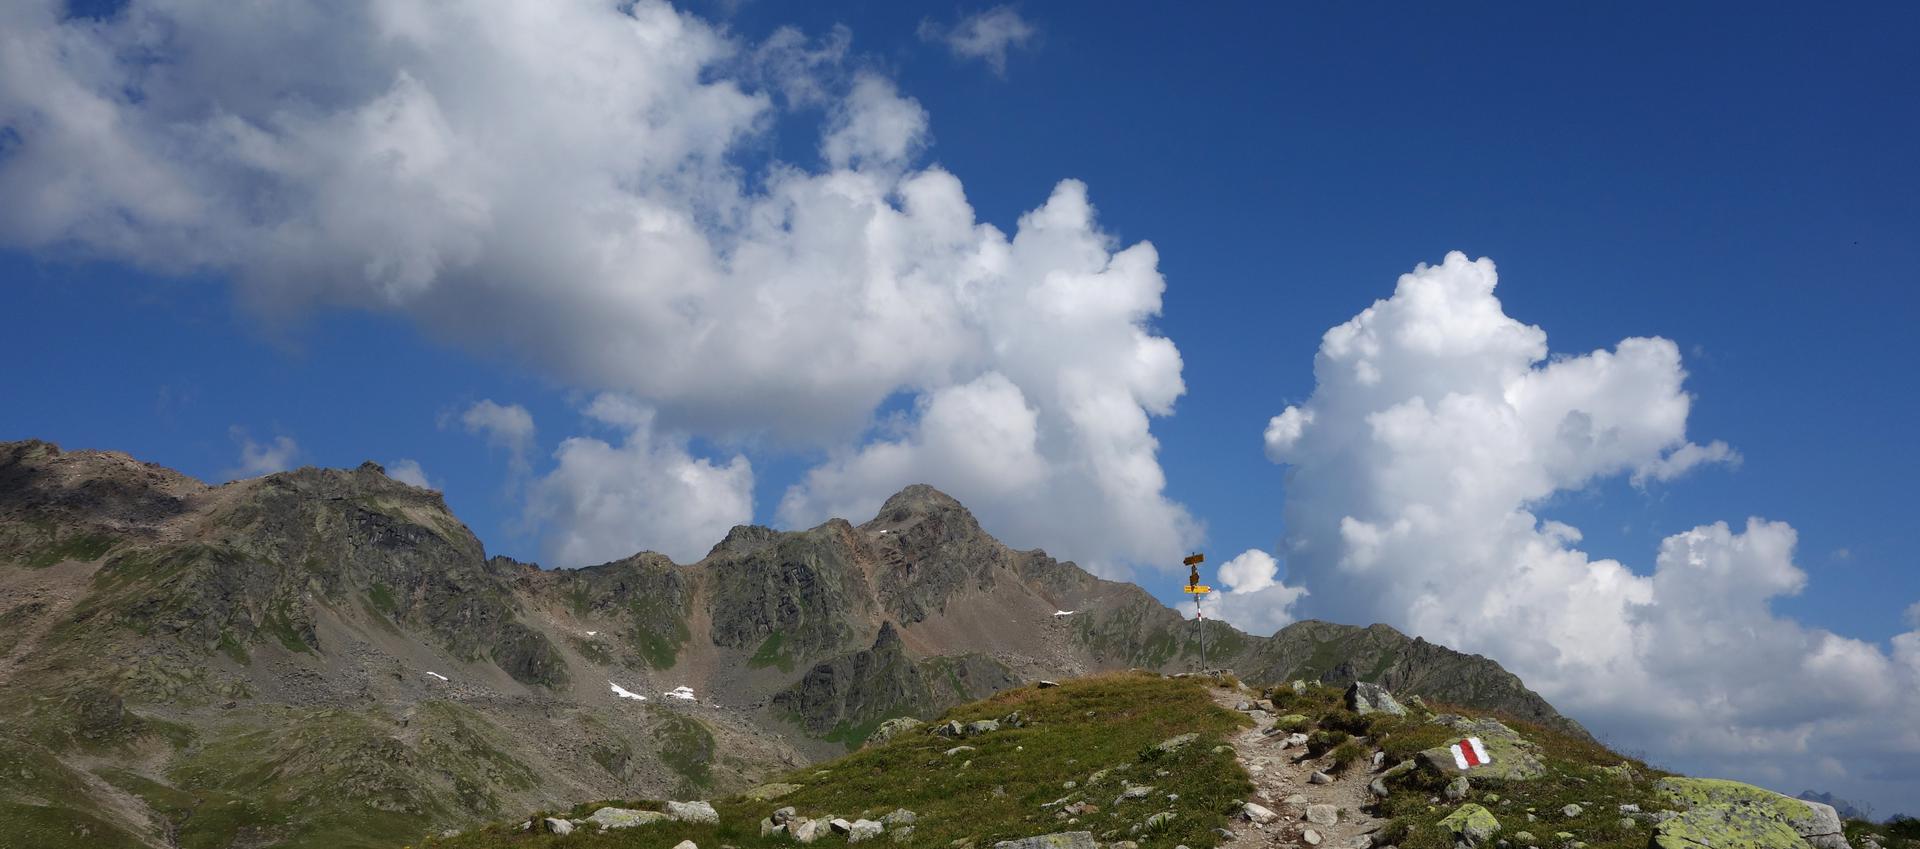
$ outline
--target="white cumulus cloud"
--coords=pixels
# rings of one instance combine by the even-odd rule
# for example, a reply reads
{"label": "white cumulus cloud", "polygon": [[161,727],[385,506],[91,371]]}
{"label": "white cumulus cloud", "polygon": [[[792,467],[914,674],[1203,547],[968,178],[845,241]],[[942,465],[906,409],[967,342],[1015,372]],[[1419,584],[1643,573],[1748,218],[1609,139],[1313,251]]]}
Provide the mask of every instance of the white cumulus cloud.
{"label": "white cumulus cloud", "polygon": [[516,404],[502,405],[487,398],[470,405],[459,418],[467,433],[481,435],[490,446],[507,452],[511,469],[516,477],[526,474],[530,467],[530,453],[535,443],[535,426],[531,413],[523,406]]}
{"label": "white cumulus cloud", "polygon": [[543,550],[549,566],[578,567],[619,559],[643,550],[657,551],[684,563],[697,561],[735,525],[748,523],[752,517],[753,471],[747,458],[737,455],[723,464],[690,455],[685,437],[658,431],[653,410],[621,396],[602,394],[585,411],[588,417],[625,432],[618,445],[586,436],[565,439],[554,453],[556,467],[532,485],[527,512],[544,529]]}
{"label": "white cumulus cloud", "polygon": [[439,489],[429,479],[421,464],[416,460],[404,458],[395,461],[386,466],[387,476],[397,481],[413,486],[428,489]]}
{"label": "white cumulus cloud", "polygon": [[[1654,754],[1670,766],[1794,787],[1816,779],[1835,788],[1920,787],[1920,666],[1920,632],[1895,638],[1890,651],[1775,615],[1772,600],[1800,592],[1808,577],[1794,562],[1796,533],[1784,523],[1749,518],[1742,527],[1718,523],[1673,534],[1663,542],[1649,570],[1586,554],[1578,529],[1539,516],[1554,496],[1611,476],[1658,481],[1739,456],[1723,443],[1696,444],[1686,438],[1689,397],[1677,346],[1662,338],[1628,338],[1609,349],[1550,358],[1545,331],[1507,317],[1496,297],[1494,264],[1455,253],[1402,277],[1393,295],[1326,333],[1316,360],[1314,394],[1269,422],[1265,441],[1270,457],[1289,466],[1284,519],[1288,578],[1312,592],[1286,612],[1359,623],[1386,622],[1452,647],[1493,656],[1560,708],[1614,739]],[[1806,753],[1819,751],[1847,767],[1839,774],[1812,775]]]}
{"label": "white cumulus cloud", "polygon": [[300,453],[296,440],[288,436],[280,435],[264,443],[254,441],[245,429],[235,426],[230,429],[230,435],[240,449],[240,456],[236,465],[229,469],[227,473],[234,478],[250,478],[292,469]]}
{"label": "white cumulus cloud", "polygon": [[[1183,393],[1178,350],[1151,329],[1164,285],[1150,243],[1120,244],[1097,224],[1085,185],[1064,179],[1009,233],[977,218],[957,175],[917,161],[930,137],[927,111],[888,79],[859,70],[844,27],[813,39],[787,28],[754,45],[662,2],[477,0],[452,6],[349,0],[320,13],[300,6],[235,7],[184,0],[135,0],[109,19],[65,19],[61,0],[25,0],[0,7],[0,126],[7,141],[0,167],[0,245],[90,255],[167,273],[225,276],[246,304],[276,314],[326,304],[405,315],[433,337],[488,357],[524,362],[572,389],[628,395],[654,411],[655,429],[764,450],[821,452],[830,461],[784,502],[789,522],[814,522],[839,505],[877,503],[895,483],[943,481],[958,461],[926,424],[876,422],[876,410],[903,394],[916,412],[977,418],[929,425],[1005,435],[1031,428],[1035,491],[1009,496],[1017,507],[1056,498],[1061,522],[1020,528],[1024,541],[1095,563],[1163,562],[1194,541],[1186,510],[1167,498],[1149,422]],[[460,420],[524,460],[532,419],[483,402]],[[985,59],[1028,38],[1004,15],[955,29]],[[767,162],[779,126],[815,121],[819,162]],[[885,475],[878,460],[856,461],[868,448],[898,454]],[[974,505],[1005,516],[1014,506]]]}
{"label": "white cumulus cloud", "polygon": [[917,31],[923,41],[943,43],[956,58],[983,60],[1000,78],[1006,76],[1008,54],[1014,49],[1029,46],[1038,34],[1038,28],[1024,18],[1013,7],[1002,5],[969,15],[952,26],[944,26],[924,19]]}

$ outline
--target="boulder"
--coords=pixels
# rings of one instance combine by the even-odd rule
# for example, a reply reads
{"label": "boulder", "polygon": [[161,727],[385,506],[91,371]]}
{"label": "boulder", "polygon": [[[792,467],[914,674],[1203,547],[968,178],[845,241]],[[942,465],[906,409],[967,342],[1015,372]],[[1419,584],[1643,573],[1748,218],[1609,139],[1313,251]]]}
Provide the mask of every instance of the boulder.
{"label": "boulder", "polygon": [[1075,831],[1049,834],[998,842],[994,844],[993,849],[1099,849],[1090,831]]}
{"label": "boulder", "polygon": [[852,829],[852,823],[844,818],[833,818],[829,820],[828,824],[832,832],[838,834],[845,835],[850,833]]}
{"label": "boulder", "polygon": [[968,723],[965,727],[965,733],[969,736],[994,732],[1000,730],[1000,722],[993,720],[980,720]]}
{"label": "boulder", "polygon": [[1272,822],[1278,815],[1273,811],[1256,803],[1248,802],[1243,805],[1242,814],[1249,821],[1258,824],[1264,824]]}
{"label": "boulder", "polygon": [[1337,824],[1339,818],[1338,807],[1332,804],[1311,804],[1306,807],[1305,816],[1306,821],[1319,825],[1330,826]]}
{"label": "boulder", "polygon": [[1345,693],[1345,700],[1347,707],[1362,716],[1377,712],[1398,716],[1407,716],[1407,709],[1399,703],[1387,689],[1377,684],[1362,682],[1355,682],[1348,687]]}
{"label": "boulder", "polygon": [[574,825],[568,820],[552,817],[544,818],[544,824],[548,832],[557,835],[570,835],[574,829]]}
{"label": "boulder", "polygon": [[653,811],[629,809],[608,806],[600,808],[587,817],[585,821],[598,825],[601,829],[617,829],[634,827],[669,820],[668,815]]}
{"label": "boulder", "polygon": [[709,802],[703,801],[683,802],[669,801],[665,803],[666,816],[675,821],[699,824],[718,824],[719,820],[717,812]]}
{"label": "boulder", "polygon": [[890,740],[919,728],[926,724],[920,720],[912,717],[898,717],[882,722],[864,741],[863,746],[875,746],[883,744]]}
{"label": "boulder", "polygon": [[788,834],[796,841],[808,845],[818,839],[829,831],[829,826],[824,820],[814,819],[799,819],[788,822]]}
{"label": "boulder", "polygon": [[746,791],[740,795],[744,798],[757,801],[772,801],[802,789],[802,785],[786,783],[770,783],[761,785]]}
{"label": "boulder", "polygon": [[1461,806],[1440,821],[1439,825],[1449,831],[1457,838],[1472,846],[1479,846],[1489,842],[1494,834],[1500,831],[1501,825],[1491,812],[1477,804],[1468,803]]}
{"label": "boulder", "polygon": [[[1432,719],[1434,723],[1448,726],[1459,738],[1480,737],[1491,761],[1468,769],[1474,776],[1498,780],[1531,780],[1541,777],[1546,771],[1538,747],[1499,721],[1491,719],[1471,720],[1452,715],[1440,715]],[[1456,765],[1449,746],[1439,746],[1420,752],[1415,758],[1418,767],[1447,779],[1466,773]]]}
{"label": "boulder", "polygon": [[881,822],[885,825],[891,827],[895,826],[912,825],[917,821],[917,814],[909,809],[899,808],[881,817]]}
{"label": "boulder", "polygon": [[1664,778],[1655,783],[1656,793],[1683,811],[1658,823],[1654,843],[1662,849],[1695,849],[1699,846],[1751,845],[1752,849],[1774,849],[1803,843],[1821,849],[1849,849],[1836,811],[1831,806],[1795,799],[1751,785],[1726,780],[1694,778]]}
{"label": "boulder", "polygon": [[1317,785],[1325,785],[1333,783],[1332,777],[1323,771],[1313,771],[1308,778],[1309,783]]}
{"label": "boulder", "polygon": [[790,806],[786,806],[775,810],[769,817],[777,824],[787,824],[793,821],[797,814],[796,808]]}
{"label": "boulder", "polygon": [[848,835],[849,842],[859,842],[880,836],[885,830],[883,824],[877,821],[865,819],[857,819],[851,825]]}
{"label": "boulder", "polygon": [[1175,752],[1199,738],[1197,733],[1189,732],[1162,741],[1154,746],[1159,752]]}

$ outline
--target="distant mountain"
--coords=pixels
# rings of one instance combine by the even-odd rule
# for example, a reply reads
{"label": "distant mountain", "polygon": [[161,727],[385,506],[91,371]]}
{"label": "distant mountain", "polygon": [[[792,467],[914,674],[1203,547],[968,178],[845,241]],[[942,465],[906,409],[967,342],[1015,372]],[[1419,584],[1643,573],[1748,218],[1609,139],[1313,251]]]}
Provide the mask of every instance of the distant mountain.
{"label": "distant mountain", "polygon": [[1817,793],[1811,790],[1805,790],[1795,798],[1805,801],[1817,802],[1833,807],[1841,817],[1848,819],[1855,819],[1866,820],[1870,818],[1869,812],[1845,800],[1826,792]]}
{"label": "distant mountain", "polygon": [[1252,680],[1380,681],[1399,691],[1583,731],[1493,662],[1406,637],[1391,629],[1303,621],[1264,639],[1216,622],[1190,623],[1134,585],[1102,580],[1040,551],[1014,551],[991,537],[959,502],[925,485],[903,489],[863,526],[837,519],[801,532],[737,526],[698,563],[683,566],[653,552],[579,570],[548,570],[487,553],[436,492],[395,482],[372,462],[353,470],[305,469],[214,486],[126,456],[28,441],[0,445],[0,826],[59,845],[83,831],[99,846],[383,846],[436,829],[585,798],[688,796],[728,790],[854,745],[886,717],[934,714],[1025,680],[1131,667],[1170,671],[1197,666],[1198,628],[1206,627],[1209,659]]}

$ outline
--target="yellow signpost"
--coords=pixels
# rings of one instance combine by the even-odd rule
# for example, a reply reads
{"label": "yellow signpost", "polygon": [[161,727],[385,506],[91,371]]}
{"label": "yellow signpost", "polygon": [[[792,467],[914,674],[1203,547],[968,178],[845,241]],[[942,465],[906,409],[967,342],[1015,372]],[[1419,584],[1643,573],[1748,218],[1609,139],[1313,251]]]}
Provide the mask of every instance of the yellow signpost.
{"label": "yellow signpost", "polygon": [[1203,595],[1211,592],[1211,587],[1206,585],[1189,585],[1184,588],[1184,592],[1191,594],[1199,594]]}

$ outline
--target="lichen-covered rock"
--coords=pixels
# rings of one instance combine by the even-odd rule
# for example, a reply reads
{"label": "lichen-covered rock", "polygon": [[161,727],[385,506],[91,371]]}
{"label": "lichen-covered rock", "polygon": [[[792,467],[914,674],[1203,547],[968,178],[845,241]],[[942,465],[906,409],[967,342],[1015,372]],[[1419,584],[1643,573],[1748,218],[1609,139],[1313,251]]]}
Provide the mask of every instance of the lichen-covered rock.
{"label": "lichen-covered rock", "polygon": [[1791,849],[1808,845],[1821,849],[1849,849],[1837,813],[1830,806],[1798,800],[1754,786],[1728,780],[1695,778],[1667,778],[1655,783],[1656,792],[1683,812],[1658,823],[1654,840],[1659,849],[1697,849],[1703,847],[1742,849]]}
{"label": "lichen-covered rock", "polygon": [[911,825],[917,821],[917,813],[904,808],[898,808],[882,817],[881,822],[888,827]]}
{"label": "lichen-covered rock", "polygon": [[995,843],[993,849],[1099,849],[1090,831],[1074,831],[1042,835]]}
{"label": "lichen-covered rock", "polygon": [[1490,841],[1493,835],[1500,831],[1501,825],[1493,814],[1481,805],[1469,803],[1462,805],[1452,813],[1440,821],[1439,825],[1470,845],[1479,846]]}
{"label": "lichen-covered rock", "polygon": [[884,827],[880,822],[866,819],[857,819],[852,823],[848,832],[848,839],[850,843],[859,842],[880,836],[884,831]]}
{"label": "lichen-covered rock", "polygon": [[1355,682],[1349,686],[1344,695],[1347,707],[1362,716],[1377,712],[1386,713],[1395,716],[1405,716],[1408,710],[1399,703],[1387,689],[1378,684],[1363,682]]}
{"label": "lichen-covered rock", "polygon": [[718,814],[710,803],[705,801],[682,802],[670,801],[665,803],[667,817],[675,821],[699,824],[717,824],[719,820]]}
{"label": "lichen-covered rock", "polygon": [[1174,752],[1198,739],[1198,733],[1188,732],[1162,741],[1154,746],[1158,750],[1164,752]]}
{"label": "lichen-covered rock", "polygon": [[[1545,774],[1545,768],[1538,747],[1501,722],[1491,719],[1472,720],[1449,714],[1435,716],[1432,722],[1448,726],[1461,738],[1478,737],[1488,752],[1490,762],[1469,768],[1473,776],[1499,780],[1533,780]],[[1449,746],[1439,746],[1419,753],[1415,760],[1420,769],[1436,773],[1446,778],[1466,774],[1456,764]]]}
{"label": "lichen-covered rock", "polygon": [[593,823],[603,829],[618,829],[646,825],[667,820],[668,816],[660,812],[612,807],[599,808],[586,818],[587,822]]}

